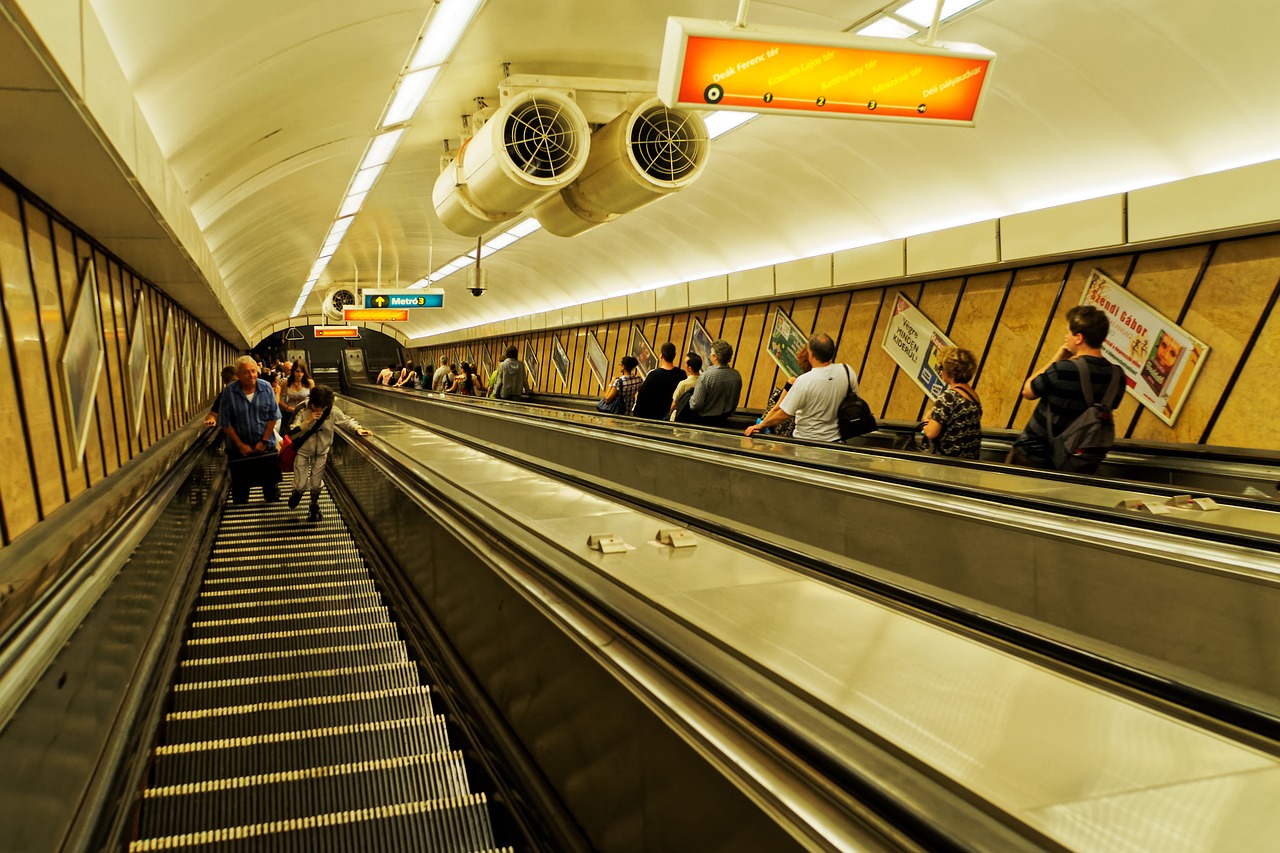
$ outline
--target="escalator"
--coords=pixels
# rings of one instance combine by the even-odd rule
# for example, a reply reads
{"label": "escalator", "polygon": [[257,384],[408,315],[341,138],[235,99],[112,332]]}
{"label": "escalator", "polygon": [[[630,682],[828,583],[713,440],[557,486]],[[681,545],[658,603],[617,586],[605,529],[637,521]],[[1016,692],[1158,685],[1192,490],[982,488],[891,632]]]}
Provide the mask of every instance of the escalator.
{"label": "escalator", "polygon": [[446,724],[383,601],[378,587],[327,493],[322,498],[323,521],[309,524],[282,503],[227,504],[188,626],[176,677],[156,744],[129,851],[217,848],[244,844],[276,850],[417,850],[484,851],[496,848],[486,795],[472,791],[461,751],[451,748]]}

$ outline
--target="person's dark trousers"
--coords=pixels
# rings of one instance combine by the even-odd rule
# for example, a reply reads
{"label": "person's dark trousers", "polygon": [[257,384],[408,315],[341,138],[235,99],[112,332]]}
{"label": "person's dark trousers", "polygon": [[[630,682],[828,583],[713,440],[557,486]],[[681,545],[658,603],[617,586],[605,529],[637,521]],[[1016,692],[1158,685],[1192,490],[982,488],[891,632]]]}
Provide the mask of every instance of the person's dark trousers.
{"label": "person's dark trousers", "polygon": [[279,501],[279,484],[281,477],[276,454],[251,454],[247,456],[242,455],[235,446],[229,444],[226,448],[231,479],[231,495],[233,503],[246,503],[249,499],[251,489],[255,486],[262,486],[264,500],[268,502]]}

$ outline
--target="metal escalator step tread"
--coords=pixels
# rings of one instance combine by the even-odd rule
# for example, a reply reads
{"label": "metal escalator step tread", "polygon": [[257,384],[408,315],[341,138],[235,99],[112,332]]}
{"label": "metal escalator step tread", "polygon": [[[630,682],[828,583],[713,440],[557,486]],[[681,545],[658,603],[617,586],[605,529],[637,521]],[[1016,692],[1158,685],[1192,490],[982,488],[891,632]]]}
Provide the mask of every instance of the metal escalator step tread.
{"label": "metal escalator step tread", "polygon": [[382,720],[435,717],[428,688],[419,686],[393,688],[332,695],[322,695],[192,710],[176,711],[167,715],[162,732],[164,745],[210,741],[372,722]]}
{"label": "metal escalator step tread", "polygon": [[152,765],[153,786],[160,787],[268,772],[285,772],[319,766],[336,765],[416,754],[449,751],[444,717],[425,719],[414,717],[233,738],[158,746],[155,750]]}
{"label": "metal escalator step tread", "polygon": [[222,707],[303,698],[309,696],[329,695],[416,686],[421,684],[419,670],[413,662],[403,662],[348,665],[333,669],[225,679],[207,682],[190,682],[176,685],[172,697],[172,710],[188,711],[211,707]]}
{"label": "metal escalator step tread", "polygon": [[138,835],[145,837],[184,835],[229,826],[241,826],[303,818],[315,814],[344,812],[408,801],[423,801],[465,796],[470,793],[462,752],[452,751],[312,768],[296,771],[224,779],[145,790]]}
{"label": "metal escalator step tread", "polygon": [[402,641],[396,639],[377,642],[313,648],[284,650],[183,660],[180,664],[178,684],[197,682],[222,681],[335,669],[334,662],[341,662],[347,667],[379,664],[404,663],[408,661],[407,648]]}
{"label": "metal escalator step tread", "polygon": [[368,570],[362,567],[351,566],[334,568],[300,569],[288,571],[250,575],[232,576],[219,576],[205,579],[202,589],[233,589],[241,587],[267,587],[277,585],[287,585],[319,580],[350,579],[360,579],[371,576]]}
{"label": "metal escalator step tread", "polygon": [[364,626],[336,626],[298,631],[273,631],[247,632],[234,636],[197,638],[188,640],[183,647],[184,656],[189,658],[299,649],[393,640],[399,638],[393,623],[388,622],[380,625]]}
{"label": "metal escalator step tread", "polygon": [[[288,557],[287,564],[290,569],[299,569],[309,567],[331,567],[338,566],[365,567],[363,559],[358,555],[344,554],[337,556],[308,552],[306,553]],[[211,577],[232,577],[277,570],[286,563],[283,559],[273,564],[264,564],[260,561],[252,565],[241,566],[233,565],[209,566],[206,570],[206,580]]]}
{"label": "metal escalator step tread", "polygon": [[[379,850],[482,851],[492,849],[493,843],[485,795],[479,794],[445,799],[412,802],[310,816],[304,818],[230,827],[183,836],[143,839],[129,843],[130,853],[172,849],[269,849],[274,851],[355,850]],[[245,842],[261,839],[250,847]]]}
{"label": "metal escalator step tread", "polygon": [[290,630],[305,630],[326,626],[367,626],[391,622],[389,612],[385,606],[373,606],[302,612],[282,615],[237,616],[233,618],[202,620],[191,625],[188,635],[192,639],[231,635],[268,625]]}
{"label": "metal escalator step tread", "polygon": [[379,606],[382,601],[380,594],[371,590],[351,593],[339,592],[295,597],[277,601],[222,602],[217,604],[199,605],[193,609],[197,619],[237,618],[243,616],[285,616],[293,613],[364,606]]}
{"label": "metal escalator step tread", "polygon": [[308,550],[326,550],[336,545],[348,544],[352,541],[348,532],[344,530],[311,533],[304,541],[282,539],[278,531],[269,531],[258,537],[239,537],[233,541],[224,541],[217,537],[211,549],[215,559],[220,556],[231,555],[245,551],[260,551],[266,549],[276,550],[290,554]]}
{"label": "metal escalator step tread", "polygon": [[374,592],[378,588],[371,578],[358,579],[326,580],[308,583],[297,583],[285,585],[247,588],[202,590],[198,597],[198,603],[202,605],[229,602],[257,600],[286,600],[292,597],[290,593],[306,594],[339,591],[351,591]]}

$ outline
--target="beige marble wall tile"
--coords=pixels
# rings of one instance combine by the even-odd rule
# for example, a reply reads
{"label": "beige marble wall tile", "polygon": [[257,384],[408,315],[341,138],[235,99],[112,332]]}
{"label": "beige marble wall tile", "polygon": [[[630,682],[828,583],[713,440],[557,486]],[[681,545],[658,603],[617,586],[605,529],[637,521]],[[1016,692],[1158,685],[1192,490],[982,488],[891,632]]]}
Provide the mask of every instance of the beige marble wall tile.
{"label": "beige marble wall tile", "polygon": [[[1245,354],[1245,348],[1280,277],[1280,234],[1221,243],[1212,259],[1182,324],[1185,330],[1206,343],[1211,349],[1175,425],[1171,429],[1153,417],[1142,417],[1133,433],[1134,439],[1185,442],[1199,441],[1237,365]],[[1234,391],[1237,396],[1243,394],[1257,408],[1274,410],[1274,395],[1259,393],[1260,389],[1239,384]],[[1223,422],[1214,428],[1239,433],[1239,426]]]}
{"label": "beige marble wall tile", "polygon": [[913,303],[918,301],[922,288],[917,282],[899,287],[889,287],[884,290],[884,306],[870,339],[865,368],[859,378],[860,392],[867,400],[874,415],[889,419],[913,419],[914,413],[896,412],[889,407],[892,386],[902,382],[911,382],[904,376],[894,377],[899,371],[897,364],[883,347],[882,343],[890,318],[891,307],[896,293],[900,292]]}
{"label": "beige marble wall tile", "polygon": [[[1033,402],[1021,401],[1019,395],[1026,378],[1046,363],[1056,352],[1066,331],[1066,312],[1080,301],[1088,277],[1094,268],[1118,282],[1124,283],[1134,256],[1125,255],[1098,260],[1082,260],[1072,264],[1060,298],[1055,307],[1051,296],[1047,304],[1026,319],[1036,327],[1030,344],[1033,348],[1048,316],[1048,328],[1029,368],[1024,368],[1022,375],[1009,390],[1004,398],[1009,401],[1015,414],[1013,428],[1022,429],[1036,406]],[[988,358],[988,366],[998,363],[994,351]],[[1051,269],[1062,269],[1056,266]]]}
{"label": "beige marble wall tile", "polygon": [[821,332],[830,335],[837,344],[837,361],[841,360],[841,350],[844,344],[841,338],[841,326],[844,322],[851,295],[849,292],[832,294],[821,297],[819,308],[815,320],[814,332]]}
{"label": "beige marble wall tile", "polygon": [[745,307],[740,338],[740,351],[743,359],[738,362],[744,381],[744,392],[740,406],[753,409],[763,409],[773,386],[775,372],[772,359],[768,357],[767,348],[761,345],[765,332],[766,316],[773,317],[766,304],[756,303]]}
{"label": "beige marble wall tile", "polygon": [[[1020,409],[1017,427],[1022,427],[1034,407],[1028,405],[1018,406],[1019,395],[1036,353],[1047,315],[1050,311],[1067,270],[1066,264],[1021,270],[1015,275],[1000,320],[990,332],[990,344],[985,360],[981,364],[973,385],[982,398],[984,427],[1008,428],[1016,407]],[[962,324],[957,318],[952,337],[958,345],[971,349],[981,361],[986,341],[981,329]]]}
{"label": "beige marble wall tile", "polygon": [[[1154,309],[1174,321],[1178,318],[1198,275],[1210,248],[1205,245],[1144,253],[1137,258],[1127,289]],[[1116,410],[1117,435],[1124,436],[1141,428],[1168,432],[1169,428],[1144,407],[1131,395],[1126,394],[1121,406]],[[1142,421],[1151,421],[1150,425],[1142,427]]]}
{"label": "beige marble wall tile", "polygon": [[1274,383],[1275,365],[1280,364],[1280,310],[1273,309],[1254,347],[1245,356],[1246,362],[1236,382],[1234,390],[1223,409],[1208,438],[1210,444],[1235,447],[1256,448],[1273,451],[1280,450],[1280,395],[1273,393],[1260,393],[1260,389],[1269,389]]}
{"label": "beige marble wall tile", "polygon": [[876,315],[884,293],[882,288],[855,291],[850,294],[850,303],[840,335],[840,346],[837,356],[840,361],[853,367],[861,376],[863,362],[869,351],[876,321]]}
{"label": "beige marble wall tile", "polygon": [[21,407],[15,406],[14,417],[20,417],[17,436],[6,436],[6,450],[13,462],[6,470],[6,478],[13,469],[26,466],[26,456],[30,454],[35,474],[35,491],[22,499],[12,492],[7,496],[19,504],[31,499],[38,517],[43,517],[65,502],[61,460],[52,406],[52,393],[61,393],[58,377],[50,377],[40,337],[40,319],[36,297],[29,271],[25,231],[21,225],[18,198],[7,190],[0,190],[0,271],[3,275],[3,300],[9,331],[13,336],[10,346],[16,370],[3,376],[5,385],[16,379],[21,390]]}

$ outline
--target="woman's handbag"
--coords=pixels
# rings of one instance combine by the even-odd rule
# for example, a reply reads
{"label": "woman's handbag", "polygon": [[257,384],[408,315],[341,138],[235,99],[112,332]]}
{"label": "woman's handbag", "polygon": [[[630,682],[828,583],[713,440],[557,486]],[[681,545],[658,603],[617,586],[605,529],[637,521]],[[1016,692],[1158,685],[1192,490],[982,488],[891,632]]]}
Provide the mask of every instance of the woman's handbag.
{"label": "woman's handbag", "polygon": [[845,365],[848,383],[848,392],[838,407],[837,418],[840,435],[842,440],[866,434],[877,429],[878,425],[875,418],[871,413],[868,404],[858,396],[853,387],[849,367]]}
{"label": "woman's handbag", "polygon": [[284,473],[288,473],[294,471],[294,463],[296,455],[296,450],[291,440],[288,436],[283,436],[278,447],[278,462],[280,470]]}
{"label": "woman's handbag", "polygon": [[625,401],[620,393],[611,400],[601,399],[597,404],[598,411],[606,414],[617,415],[622,415],[626,413],[625,408]]}

